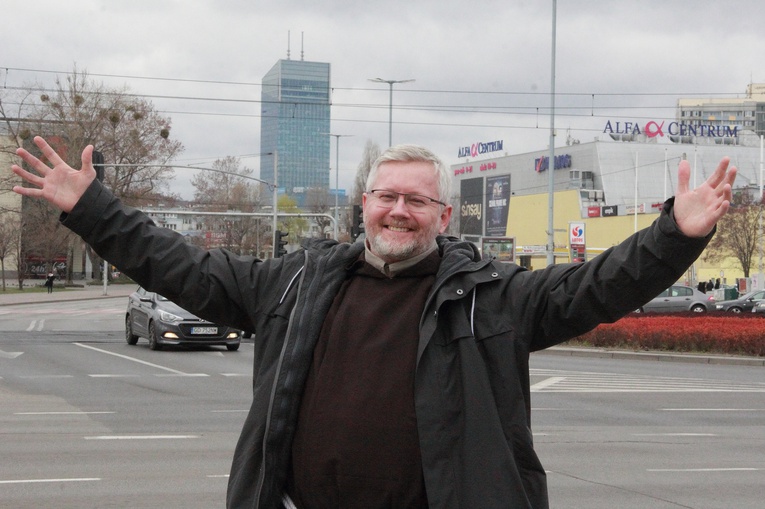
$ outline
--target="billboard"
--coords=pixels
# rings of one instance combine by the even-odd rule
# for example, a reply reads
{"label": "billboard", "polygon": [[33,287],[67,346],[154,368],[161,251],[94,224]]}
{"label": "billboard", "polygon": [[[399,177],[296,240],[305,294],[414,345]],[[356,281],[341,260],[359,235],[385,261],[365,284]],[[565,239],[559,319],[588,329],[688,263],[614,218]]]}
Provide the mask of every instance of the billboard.
{"label": "billboard", "polygon": [[483,177],[467,179],[460,181],[460,235],[483,235],[483,220],[484,216],[483,212],[484,192]]}
{"label": "billboard", "polygon": [[483,259],[494,258],[501,262],[510,263],[515,263],[515,249],[516,243],[514,237],[483,237],[482,239],[481,248]]}
{"label": "billboard", "polygon": [[508,220],[510,192],[510,175],[491,177],[486,178],[486,223],[485,231],[487,236],[502,236],[506,235]]}

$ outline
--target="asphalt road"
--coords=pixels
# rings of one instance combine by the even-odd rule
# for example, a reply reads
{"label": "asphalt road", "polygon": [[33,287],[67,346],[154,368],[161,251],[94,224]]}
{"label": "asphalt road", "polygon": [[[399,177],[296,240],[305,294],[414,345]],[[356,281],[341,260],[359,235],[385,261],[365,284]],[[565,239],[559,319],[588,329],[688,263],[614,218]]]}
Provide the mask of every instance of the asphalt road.
{"label": "asphalt road", "polygon": [[[0,306],[0,506],[12,508],[70,508],[223,508],[231,456],[250,401],[253,345],[246,341],[236,353],[221,348],[150,351],[145,340],[131,347],[123,339],[124,299],[113,299]],[[765,366],[756,366],[567,356],[547,353],[532,356],[532,420],[537,450],[548,473],[551,507],[576,509],[763,508],[761,489],[765,482]]]}

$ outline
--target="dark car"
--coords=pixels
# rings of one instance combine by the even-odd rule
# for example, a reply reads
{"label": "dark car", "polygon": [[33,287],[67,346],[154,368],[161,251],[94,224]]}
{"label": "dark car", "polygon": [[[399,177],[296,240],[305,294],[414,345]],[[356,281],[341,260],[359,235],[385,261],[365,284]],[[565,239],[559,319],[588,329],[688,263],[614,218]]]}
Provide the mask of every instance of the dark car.
{"label": "dark car", "polygon": [[688,311],[702,313],[710,310],[714,308],[715,302],[713,296],[704,293],[695,288],[679,285],[674,285],[665,290],[656,297],[635,311],[638,312],[679,312]]}
{"label": "dark car", "polygon": [[241,331],[201,319],[161,295],[140,288],[129,296],[125,322],[127,343],[134,346],[140,337],[148,338],[151,350],[159,350],[165,345],[203,346],[214,345],[226,346],[228,350],[234,351],[239,348],[242,336]]}
{"label": "dark car", "polygon": [[717,311],[725,311],[734,313],[751,312],[761,301],[765,301],[765,290],[757,290],[748,293],[736,299],[720,301],[716,302],[715,309]]}

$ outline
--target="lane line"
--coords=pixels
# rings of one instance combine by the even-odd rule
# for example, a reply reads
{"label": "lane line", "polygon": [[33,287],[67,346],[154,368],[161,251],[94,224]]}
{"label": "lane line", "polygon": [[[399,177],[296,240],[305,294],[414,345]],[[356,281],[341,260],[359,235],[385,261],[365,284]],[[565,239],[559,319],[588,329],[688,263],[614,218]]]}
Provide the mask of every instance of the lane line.
{"label": "lane line", "polygon": [[739,468],[711,468],[669,469],[648,469],[645,471],[652,472],[717,472],[727,472],[750,471],[759,471],[764,469],[757,468],[745,467],[741,467]]}
{"label": "lane line", "polygon": [[37,483],[43,483],[66,482],[78,482],[97,481],[101,481],[101,478],[63,478],[61,479],[31,479],[9,480],[0,480],[0,484],[14,484]]}
{"label": "lane line", "polygon": [[103,411],[105,412],[14,412],[13,416],[14,415],[82,415],[115,414],[118,412],[109,412]]}
{"label": "lane line", "polygon": [[683,412],[687,411],[688,412],[761,412],[765,411],[765,409],[751,408],[662,408],[661,411]]}
{"label": "lane line", "polygon": [[78,346],[96,351],[102,353],[115,356],[120,358],[141,364],[163,370],[173,373],[177,375],[186,375],[186,373],[170,368],[145,361],[132,357],[105,350],[88,345],[77,342],[73,343],[73,344]]}
{"label": "lane line", "polygon": [[199,435],[115,435],[109,436],[103,435],[101,436],[90,436],[82,437],[86,440],[148,440],[181,439],[194,439],[199,438]]}
{"label": "lane line", "polygon": [[118,378],[135,377],[139,377],[139,375],[135,374],[90,374],[87,376],[95,378]]}
{"label": "lane line", "polygon": [[719,436],[718,434],[708,433],[684,433],[679,432],[675,433],[636,433],[631,436],[636,436],[653,437],[657,436],[660,437],[664,436],[669,437],[715,437]]}

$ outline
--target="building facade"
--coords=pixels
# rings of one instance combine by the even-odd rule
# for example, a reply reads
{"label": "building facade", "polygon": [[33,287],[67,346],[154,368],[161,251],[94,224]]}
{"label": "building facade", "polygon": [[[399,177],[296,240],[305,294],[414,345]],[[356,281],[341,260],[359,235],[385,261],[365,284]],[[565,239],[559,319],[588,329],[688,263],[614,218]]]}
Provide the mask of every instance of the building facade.
{"label": "building facade", "polygon": [[[737,128],[744,137],[748,131],[756,136],[765,135],[765,83],[752,83],[747,86],[745,97],[715,98],[687,98],[679,99],[677,103],[677,119],[691,125],[706,125],[724,128]],[[718,139],[714,142],[722,142],[722,139]]]}
{"label": "building facade", "polygon": [[[476,159],[467,158],[451,166],[456,194],[454,219],[459,225],[457,234],[480,245],[483,238],[514,238],[515,261],[524,266],[538,268],[546,266],[549,200],[547,191],[549,172],[553,171],[554,189],[553,212],[556,263],[589,259],[620,242],[636,231],[647,226],[656,219],[665,200],[675,194],[677,182],[677,168],[681,159],[688,159],[692,169],[690,186],[700,185],[714,172],[721,158],[728,155],[739,172],[733,188],[757,192],[760,175],[760,148],[735,144],[705,144],[659,143],[655,141],[616,141],[609,139],[556,147],[554,164],[549,164],[549,150],[498,156],[473,150]],[[712,266],[699,260],[686,276],[687,284],[722,277],[730,282],[744,274],[733,260]]]}
{"label": "building facade", "polygon": [[279,60],[262,79],[261,154],[260,178],[269,182],[277,181],[279,189],[296,200],[299,206],[303,206],[307,189],[315,188],[330,189],[330,183],[330,88],[330,63],[287,60]]}

